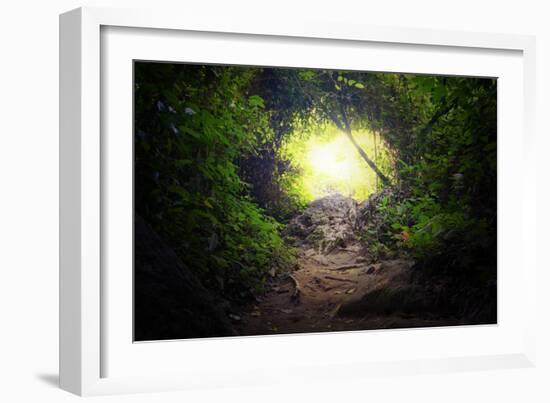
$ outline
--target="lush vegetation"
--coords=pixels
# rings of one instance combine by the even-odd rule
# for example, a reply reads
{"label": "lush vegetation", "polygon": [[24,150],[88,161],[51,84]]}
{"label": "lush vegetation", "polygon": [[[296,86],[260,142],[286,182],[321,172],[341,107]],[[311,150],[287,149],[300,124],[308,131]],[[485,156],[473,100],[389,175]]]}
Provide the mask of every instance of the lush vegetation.
{"label": "lush vegetation", "polygon": [[232,299],[261,292],[266,280],[276,272],[292,268],[295,253],[281,235],[284,224],[312,200],[335,190],[360,200],[369,199],[367,227],[362,234],[373,256],[412,255],[426,271],[461,270],[483,278],[493,274],[496,267],[496,80],[486,79],[317,70],[146,63],[135,64],[135,211],[166,239],[186,264],[197,273],[205,285]]}
{"label": "lush vegetation", "polygon": [[262,97],[246,93],[255,72],[248,69],[198,66],[141,63],[136,65],[135,111],[136,115],[136,136],[135,140],[136,209],[137,213],[144,216],[172,245],[176,251],[209,287],[215,287],[223,292],[242,293],[254,288],[258,292],[270,270],[287,267],[293,255],[279,235],[281,225],[266,214],[251,198],[248,185],[242,178],[239,161],[255,156],[259,149],[272,141],[274,131],[270,128]]}
{"label": "lush vegetation", "polygon": [[[401,77],[394,98],[396,106],[403,109],[416,105],[414,115],[409,110],[407,115],[415,118],[409,128],[410,138],[386,136],[399,153],[395,168],[398,177],[397,190],[378,197],[373,203],[375,220],[365,234],[375,252],[393,253],[403,250],[414,254],[420,262],[428,267],[441,270],[466,270],[493,276],[496,268],[496,155],[496,81],[466,78],[412,77]],[[379,123],[389,122],[388,127],[396,116],[387,116]]]}

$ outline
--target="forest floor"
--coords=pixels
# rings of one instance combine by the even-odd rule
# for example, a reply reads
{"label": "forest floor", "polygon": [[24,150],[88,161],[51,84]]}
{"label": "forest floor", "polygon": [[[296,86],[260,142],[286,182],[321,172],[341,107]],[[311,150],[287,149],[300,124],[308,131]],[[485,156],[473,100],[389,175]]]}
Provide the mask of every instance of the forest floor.
{"label": "forest floor", "polygon": [[[339,248],[327,255],[307,254],[308,250],[301,250],[297,269],[291,276],[278,278],[273,283],[268,293],[255,304],[251,306],[250,311],[243,316],[242,325],[238,327],[242,335],[280,334],[291,333],[419,327],[454,324],[452,320],[438,318],[420,317],[414,313],[398,312],[379,312],[373,313],[368,310],[351,312],[344,314],[340,311],[342,307],[352,306],[371,290],[382,286],[393,287],[389,283],[392,273],[408,269],[413,263],[409,260],[386,260],[371,264],[364,263],[361,255],[352,248]],[[386,271],[390,276],[383,275]]]}
{"label": "forest floor", "polygon": [[[407,258],[373,261],[368,255],[364,244],[352,234],[342,245],[330,248],[326,252],[308,242],[301,242],[298,247],[298,258],[295,271],[289,274],[282,274],[272,279],[268,292],[247,308],[235,325],[241,335],[282,334],[293,333],[423,327],[459,324],[457,320],[414,311],[418,305],[418,297],[410,298],[412,286],[410,282],[413,261]],[[339,202],[335,210],[331,199],[328,213],[326,203],[319,206],[305,218],[309,228],[308,233],[321,232],[328,237],[351,229],[344,226],[357,219],[357,205]],[[413,293],[418,294],[416,287]]]}

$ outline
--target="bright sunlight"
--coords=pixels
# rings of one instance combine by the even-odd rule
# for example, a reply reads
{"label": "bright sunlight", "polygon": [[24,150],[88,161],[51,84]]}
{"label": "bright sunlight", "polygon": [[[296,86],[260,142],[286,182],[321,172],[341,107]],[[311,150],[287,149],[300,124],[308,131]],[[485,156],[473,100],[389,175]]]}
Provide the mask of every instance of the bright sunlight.
{"label": "bright sunlight", "polygon": [[[294,182],[295,190],[303,201],[308,202],[321,197],[337,193],[354,198],[359,201],[364,200],[379,187],[377,175],[366,164],[348,138],[334,126],[328,126],[310,135],[298,134],[292,137],[284,147],[284,154],[294,163],[294,167],[300,174]],[[354,136],[359,144],[383,171],[389,171],[389,158],[387,150],[381,141],[371,132],[367,130],[359,130],[354,132]]]}

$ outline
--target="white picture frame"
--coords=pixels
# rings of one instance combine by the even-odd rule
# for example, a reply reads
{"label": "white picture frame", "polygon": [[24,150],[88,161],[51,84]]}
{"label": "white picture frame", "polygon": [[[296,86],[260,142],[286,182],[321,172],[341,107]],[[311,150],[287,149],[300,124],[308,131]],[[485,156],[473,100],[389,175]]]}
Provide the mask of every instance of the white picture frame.
{"label": "white picture frame", "polygon": [[[524,167],[514,171],[507,169],[499,154],[499,202],[504,198],[500,188],[504,180],[520,181],[523,189],[535,188],[534,179],[524,173],[534,170],[535,41],[529,36],[374,27],[313,20],[287,21],[285,25],[267,20],[212,19],[206,16],[177,14],[166,11],[81,8],[61,15],[60,20],[60,385],[64,389],[80,395],[123,393],[230,385],[248,385],[321,379],[366,376],[374,373],[399,374],[534,366],[535,362],[535,318],[530,316],[503,318],[501,308],[510,306],[507,293],[500,294],[512,281],[500,270],[500,265],[514,265],[521,268],[520,294],[522,312],[535,312],[536,272],[534,242],[529,242],[527,234],[536,232],[534,200],[523,196],[515,205],[499,205],[499,225],[513,226],[523,239],[518,250],[512,252],[499,240],[499,325],[492,327],[464,327],[433,330],[358,332],[318,335],[273,336],[136,344],[128,336],[128,286],[123,285],[129,276],[112,276],[108,270],[112,258],[105,240],[107,231],[110,241],[131,231],[131,221],[117,221],[104,211],[125,206],[111,206],[113,188],[108,182],[128,171],[128,164],[121,164],[121,172],[109,162],[114,152],[127,159],[127,143],[114,141],[113,125],[127,133],[131,124],[131,105],[116,100],[127,100],[129,77],[120,88],[105,78],[127,73],[128,60],[154,54],[153,60],[174,60],[174,56],[163,51],[192,33],[194,40],[210,37],[212,44],[186,42],[193,51],[193,61],[228,62],[231,54],[219,54],[215,60],[208,58],[209,46],[235,38],[262,46],[271,45],[272,51],[256,50],[249,56],[234,43],[233,51],[242,55],[234,62],[273,63],[273,53],[285,46],[298,46],[302,50],[317,44],[333,50],[355,48],[361,53],[364,48],[389,49],[396,54],[387,56],[386,65],[394,71],[421,72],[426,68],[419,64],[411,70],[412,59],[398,57],[400,52],[422,52],[433,67],[425,72],[461,74],[445,58],[465,60],[478,75],[496,76],[490,71],[502,71],[510,85],[504,96],[517,95],[516,104],[498,103],[504,111],[520,105],[522,112],[512,117],[499,111],[499,137],[503,119],[522,134],[499,150],[500,154],[520,149]],[[359,354],[343,361],[336,355],[318,361],[310,353],[321,344],[328,349],[345,339],[349,348],[376,339],[382,355],[384,343],[418,345],[418,354],[408,354],[396,347],[393,356],[368,358]],[[301,357],[285,363],[284,351],[301,351]],[[520,206],[517,221],[507,221],[507,212]],[[114,288],[123,294],[121,304],[108,297]],[[463,349],[449,349],[452,340],[464,340]],[[132,44],[132,36],[141,35],[139,52]],[[187,360],[170,360],[170,356],[179,354]],[[476,58],[487,61],[487,65],[475,65]],[[128,200],[127,189],[117,200]],[[503,70],[497,69],[501,55]],[[439,60],[433,51],[444,55]],[[474,340],[483,340],[474,348]],[[110,107],[117,111],[115,120]],[[488,344],[496,338],[493,349]],[[116,58],[111,48],[118,49]]]}

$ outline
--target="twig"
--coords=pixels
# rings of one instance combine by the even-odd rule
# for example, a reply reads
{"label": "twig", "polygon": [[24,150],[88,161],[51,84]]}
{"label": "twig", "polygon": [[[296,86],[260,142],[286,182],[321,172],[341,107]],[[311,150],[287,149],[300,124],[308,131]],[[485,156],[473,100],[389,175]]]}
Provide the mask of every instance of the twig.
{"label": "twig", "polygon": [[330,268],[328,269],[331,270],[338,271],[342,271],[350,269],[359,268],[363,266],[364,266],[364,264],[360,264],[354,263],[356,264],[350,264],[338,266]]}

